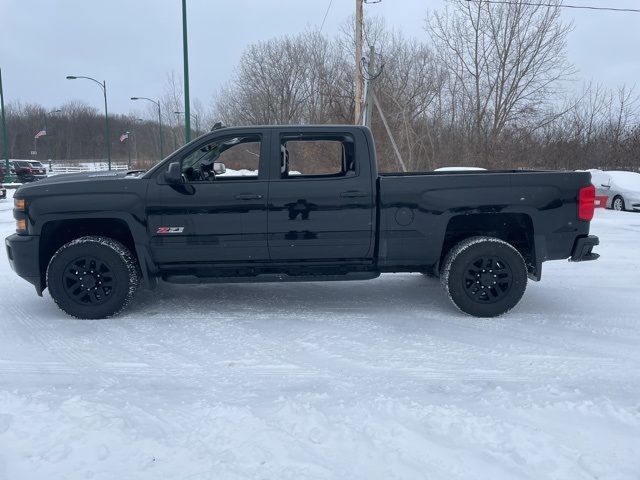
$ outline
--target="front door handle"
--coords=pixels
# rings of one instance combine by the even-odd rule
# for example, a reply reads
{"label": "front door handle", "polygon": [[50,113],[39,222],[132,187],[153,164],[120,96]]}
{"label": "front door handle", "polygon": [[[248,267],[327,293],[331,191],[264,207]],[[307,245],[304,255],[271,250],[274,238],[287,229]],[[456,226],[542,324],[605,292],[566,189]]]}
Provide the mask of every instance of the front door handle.
{"label": "front door handle", "polygon": [[353,198],[358,197],[366,197],[370,195],[366,192],[360,191],[351,190],[353,191],[347,191],[340,194],[341,197]]}
{"label": "front door handle", "polygon": [[256,194],[240,194],[235,196],[236,199],[241,200],[251,200],[262,199],[264,195]]}

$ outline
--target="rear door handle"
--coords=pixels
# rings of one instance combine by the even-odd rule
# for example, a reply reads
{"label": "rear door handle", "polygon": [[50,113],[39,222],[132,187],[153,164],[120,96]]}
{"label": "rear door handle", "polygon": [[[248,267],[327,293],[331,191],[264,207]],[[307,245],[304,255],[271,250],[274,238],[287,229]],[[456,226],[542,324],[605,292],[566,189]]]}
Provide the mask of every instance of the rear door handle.
{"label": "rear door handle", "polygon": [[239,194],[235,196],[235,199],[242,200],[249,200],[262,199],[264,195],[256,194]]}
{"label": "rear door handle", "polygon": [[357,197],[366,197],[370,195],[366,192],[360,191],[351,190],[353,191],[349,191],[343,192],[339,195],[342,197],[352,198]]}

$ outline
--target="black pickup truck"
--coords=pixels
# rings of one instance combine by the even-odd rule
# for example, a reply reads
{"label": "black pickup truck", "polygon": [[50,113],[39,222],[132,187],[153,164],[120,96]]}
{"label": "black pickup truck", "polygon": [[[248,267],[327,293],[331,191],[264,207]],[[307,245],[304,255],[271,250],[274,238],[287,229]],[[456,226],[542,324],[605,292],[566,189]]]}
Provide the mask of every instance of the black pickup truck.
{"label": "black pickup truck", "polygon": [[588,233],[594,210],[594,192],[589,173],[542,171],[478,171],[378,174],[373,137],[368,129],[355,126],[261,126],[217,129],[191,142],[148,171],[112,172],[61,175],[20,187],[13,198],[17,232],[5,240],[11,268],[34,285],[39,296],[46,287],[61,310],[80,318],[104,318],[120,312],[130,301],[139,285],[154,289],[159,279],[177,283],[370,280],[386,272],[418,272],[438,277],[456,307],[471,315],[488,317],[503,314],[519,303],[529,279],[540,280],[543,261],[558,259],[581,261],[599,258],[592,250],[599,240]]}

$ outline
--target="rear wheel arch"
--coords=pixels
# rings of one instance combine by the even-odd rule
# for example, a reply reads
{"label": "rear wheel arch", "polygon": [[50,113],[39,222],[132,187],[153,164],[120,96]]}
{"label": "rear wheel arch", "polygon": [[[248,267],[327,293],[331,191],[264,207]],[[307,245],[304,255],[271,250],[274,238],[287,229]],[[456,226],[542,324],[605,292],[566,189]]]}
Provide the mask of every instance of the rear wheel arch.
{"label": "rear wheel arch", "polygon": [[540,263],[536,257],[535,234],[533,220],[530,215],[523,213],[482,213],[480,214],[458,215],[451,218],[448,222],[444,237],[439,261],[436,271],[440,272],[443,266],[445,258],[452,248],[467,239],[480,236],[499,239],[514,247],[520,254],[524,258],[528,273],[534,277],[540,277]]}

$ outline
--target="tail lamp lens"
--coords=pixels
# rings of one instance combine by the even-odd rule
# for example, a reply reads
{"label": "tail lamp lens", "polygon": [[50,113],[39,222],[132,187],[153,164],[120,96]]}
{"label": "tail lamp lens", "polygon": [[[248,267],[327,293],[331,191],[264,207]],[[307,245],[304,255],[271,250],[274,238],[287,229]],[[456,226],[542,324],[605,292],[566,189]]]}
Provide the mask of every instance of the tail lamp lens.
{"label": "tail lamp lens", "polygon": [[18,233],[22,233],[26,232],[27,228],[26,219],[20,219],[16,220],[16,230]]}
{"label": "tail lamp lens", "polygon": [[22,199],[14,198],[14,208],[17,210],[21,211],[25,211],[26,209],[26,203],[24,199]]}
{"label": "tail lamp lens", "polygon": [[595,196],[596,190],[593,185],[590,185],[581,189],[580,188],[578,199],[578,219],[586,221],[591,221],[593,218],[595,210]]}

